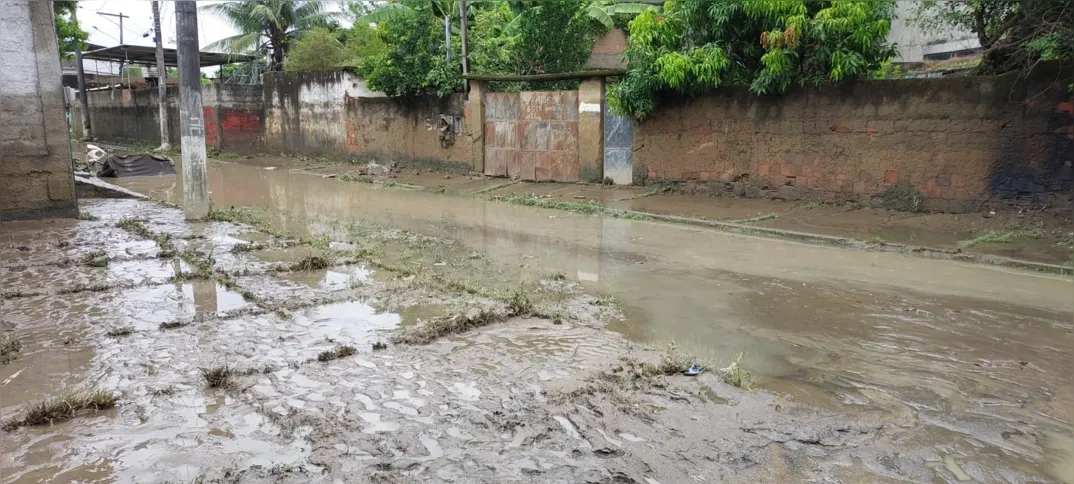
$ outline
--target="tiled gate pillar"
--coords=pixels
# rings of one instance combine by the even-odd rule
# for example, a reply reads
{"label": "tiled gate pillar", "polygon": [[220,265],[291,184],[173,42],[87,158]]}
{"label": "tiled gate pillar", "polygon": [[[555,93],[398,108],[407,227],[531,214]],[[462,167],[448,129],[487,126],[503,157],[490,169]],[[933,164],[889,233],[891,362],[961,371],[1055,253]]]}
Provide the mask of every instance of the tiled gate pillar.
{"label": "tiled gate pillar", "polygon": [[483,173],[485,166],[485,143],[484,139],[485,121],[484,107],[487,90],[487,85],[486,81],[470,80],[469,85],[470,89],[465,110],[465,121],[467,133],[470,138],[472,149],[472,170],[478,173]]}
{"label": "tiled gate pillar", "polygon": [[580,174],[581,181],[593,183],[601,183],[604,179],[603,156],[603,113],[605,86],[604,77],[584,79],[579,87],[579,129],[578,133]]}

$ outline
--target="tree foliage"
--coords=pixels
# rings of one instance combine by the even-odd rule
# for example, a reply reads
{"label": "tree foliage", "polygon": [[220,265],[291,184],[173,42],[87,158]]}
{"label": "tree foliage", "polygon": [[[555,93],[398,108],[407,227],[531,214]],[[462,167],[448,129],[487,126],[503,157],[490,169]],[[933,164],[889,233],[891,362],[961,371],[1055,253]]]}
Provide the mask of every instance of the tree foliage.
{"label": "tree foliage", "polygon": [[53,1],[54,17],[60,55],[64,58],[70,58],[77,48],[85,49],[87,44],[88,33],[80,28],[76,13],[78,0]]}
{"label": "tree foliage", "polygon": [[1074,0],[974,0],[963,2],[923,0],[918,7],[914,21],[927,32],[940,32],[952,28],[970,32],[976,35],[980,44],[985,51],[978,69],[980,74],[997,74],[1027,68],[1039,60],[1074,59]]}
{"label": "tree foliage", "polygon": [[796,84],[816,86],[845,79],[866,77],[895,55],[895,47],[886,42],[895,0],[682,0],[666,2],[660,9],[642,11],[630,24],[631,35],[626,55],[629,63],[626,75],[609,89],[609,101],[614,112],[641,118],[653,113],[662,97],[669,95],[696,96],[728,84],[749,84],[751,91],[758,94],[779,94]]}
{"label": "tree foliage", "polygon": [[252,53],[270,56],[270,70],[282,70],[286,53],[293,42],[314,29],[328,27],[339,14],[329,11],[325,3],[320,1],[276,0],[245,0],[243,1],[213,3],[198,8],[203,11],[220,16],[231,24],[240,34],[223,39],[206,46],[205,50],[221,50],[232,53]]}
{"label": "tree foliage", "polygon": [[[428,7],[418,6],[379,23],[376,30],[385,47],[383,53],[359,65],[359,70],[372,89],[380,90],[394,96],[436,94],[445,96],[462,88],[461,65],[457,62],[447,62],[444,55],[445,45],[442,20],[430,13]],[[459,59],[458,42],[456,38],[452,43],[453,50],[452,59]]]}
{"label": "tree foliage", "polygon": [[[582,69],[596,40],[606,29],[603,23],[592,17],[589,6],[570,0],[547,0],[539,2],[526,2],[514,11],[506,1],[476,13],[471,32],[470,57],[474,72],[480,74],[508,74],[525,75],[577,71]],[[577,87],[577,81],[560,81],[549,83],[495,83],[491,88],[496,90],[545,89],[572,89]]]}
{"label": "tree foliage", "polygon": [[315,29],[293,43],[285,58],[284,71],[289,72],[307,72],[333,70],[346,64],[349,56],[347,50],[334,34],[325,29]]}

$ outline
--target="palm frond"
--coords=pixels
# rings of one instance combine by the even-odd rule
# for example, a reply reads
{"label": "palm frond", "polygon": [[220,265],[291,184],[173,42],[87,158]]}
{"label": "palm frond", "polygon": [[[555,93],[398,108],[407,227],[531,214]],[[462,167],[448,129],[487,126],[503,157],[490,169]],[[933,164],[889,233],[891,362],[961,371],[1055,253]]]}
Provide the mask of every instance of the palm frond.
{"label": "palm frond", "polygon": [[591,3],[588,8],[587,11],[588,16],[598,21],[607,28],[612,28],[614,25],[614,21],[606,10],[605,7],[596,3]]}
{"label": "palm frond", "polygon": [[244,34],[240,34],[230,37],[224,38],[203,47],[204,50],[212,52],[220,52],[238,54],[248,53],[262,50],[262,37],[260,32],[251,32]]}
{"label": "palm frond", "polygon": [[365,15],[359,18],[358,21],[364,24],[369,23],[369,24],[378,23],[390,20],[399,16],[407,14],[413,10],[406,6],[396,3],[391,3],[380,8],[375,11]]}

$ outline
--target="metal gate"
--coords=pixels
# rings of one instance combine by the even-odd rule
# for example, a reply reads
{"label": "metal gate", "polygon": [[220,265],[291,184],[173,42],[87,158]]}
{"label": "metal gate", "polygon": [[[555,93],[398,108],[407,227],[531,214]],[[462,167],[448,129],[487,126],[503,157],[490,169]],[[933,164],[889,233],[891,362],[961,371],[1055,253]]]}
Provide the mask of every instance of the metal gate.
{"label": "metal gate", "polygon": [[554,181],[575,182],[579,180],[578,119],[578,95],[576,91],[524,91],[515,93],[490,93],[486,94],[484,135],[485,143],[485,174],[491,176],[501,176],[530,181]]}

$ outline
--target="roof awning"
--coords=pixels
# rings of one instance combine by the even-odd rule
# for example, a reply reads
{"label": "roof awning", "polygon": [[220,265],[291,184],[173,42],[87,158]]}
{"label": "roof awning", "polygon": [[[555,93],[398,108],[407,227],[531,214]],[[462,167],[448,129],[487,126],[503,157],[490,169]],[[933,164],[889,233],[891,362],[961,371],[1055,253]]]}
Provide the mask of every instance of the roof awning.
{"label": "roof awning", "polygon": [[[96,60],[145,64],[151,65],[156,63],[156,47],[133,45],[120,45],[84,52],[82,56],[84,60]],[[250,55],[200,52],[200,66],[204,67],[251,61],[257,58]],[[177,66],[177,51],[174,49],[164,48],[164,62],[166,66]]]}

